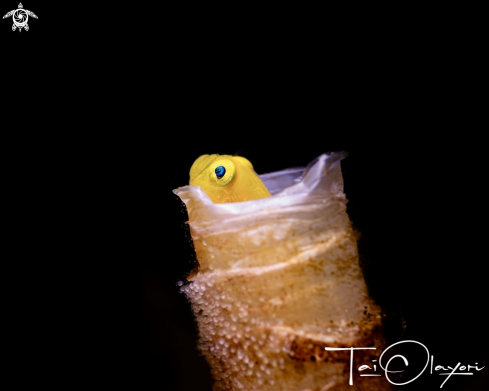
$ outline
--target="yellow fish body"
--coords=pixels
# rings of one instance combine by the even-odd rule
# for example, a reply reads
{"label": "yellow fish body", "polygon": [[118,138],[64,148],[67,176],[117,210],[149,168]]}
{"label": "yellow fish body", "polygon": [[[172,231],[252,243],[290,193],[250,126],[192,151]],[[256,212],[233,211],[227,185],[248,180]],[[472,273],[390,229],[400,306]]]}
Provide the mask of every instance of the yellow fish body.
{"label": "yellow fish body", "polygon": [[251,162],[244,158],[239,156],[222,155],[214,154],[212,155],[202,155],[194,162],[190,170],[190,185],[200,186],[214,203],[235,202],[253,200],[267,197],[272,195],[270,193],[253,169]]}

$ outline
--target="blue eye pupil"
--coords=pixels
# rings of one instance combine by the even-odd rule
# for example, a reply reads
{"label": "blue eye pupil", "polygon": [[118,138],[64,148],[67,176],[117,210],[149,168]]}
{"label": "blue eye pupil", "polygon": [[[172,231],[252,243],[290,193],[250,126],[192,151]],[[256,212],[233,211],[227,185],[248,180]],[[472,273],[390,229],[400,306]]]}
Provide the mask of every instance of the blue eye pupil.
{"label": "blue eye pupil", "polygon": [[226,172],[225,168],[223,166],[219,166],[215,168],[215,173],[218,179],[219,178],[220,178],[224,176]]}

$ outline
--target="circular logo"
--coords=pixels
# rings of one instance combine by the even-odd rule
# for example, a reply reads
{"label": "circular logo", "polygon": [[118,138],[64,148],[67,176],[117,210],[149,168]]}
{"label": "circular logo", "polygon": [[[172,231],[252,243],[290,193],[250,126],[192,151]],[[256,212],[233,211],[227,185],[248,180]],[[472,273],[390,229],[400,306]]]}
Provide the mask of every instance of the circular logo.
{"label": "circular logo", "polygon": [[14,12],[13,17],[14,24],[18,27],[23,27],[27,24],[28,16],[27,12],[23,9],[18,9]]}

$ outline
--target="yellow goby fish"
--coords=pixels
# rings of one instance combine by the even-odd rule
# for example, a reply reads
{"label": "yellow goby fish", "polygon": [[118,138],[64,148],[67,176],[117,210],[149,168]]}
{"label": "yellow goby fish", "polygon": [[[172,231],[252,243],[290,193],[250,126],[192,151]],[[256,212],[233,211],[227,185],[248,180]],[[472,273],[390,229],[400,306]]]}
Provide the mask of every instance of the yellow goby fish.
{"label": "yellow goby fish", "polygon": [[222,155],[216,154],[208,155],[206,154],[199,157],[193,164],[190,170],[190,185],[200,186],[214,203],[220,203],[246,201],[258,199],[267,197],[272,195],[255,172],[250,161],[243,157],[239,156]]}

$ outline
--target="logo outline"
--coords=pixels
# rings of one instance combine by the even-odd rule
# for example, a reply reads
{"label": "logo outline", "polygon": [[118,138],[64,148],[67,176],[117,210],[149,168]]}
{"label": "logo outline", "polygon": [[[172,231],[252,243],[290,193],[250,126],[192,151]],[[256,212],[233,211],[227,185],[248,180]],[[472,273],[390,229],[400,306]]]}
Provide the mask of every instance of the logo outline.
{"label": "logo outline", "polygon": [[12,27],[12,31],[16,31],[14,30],[18,29],[20,33],[23,27],[28,32],[29,31],[29,27],[27,23],[29,16],[38,19],[38,16],[31,11],[23,8],[22,3],[19,3],[18,8],[9,12],[3,16],[3,19],[8,18],[6,17],[12,16],[13,23]]}

